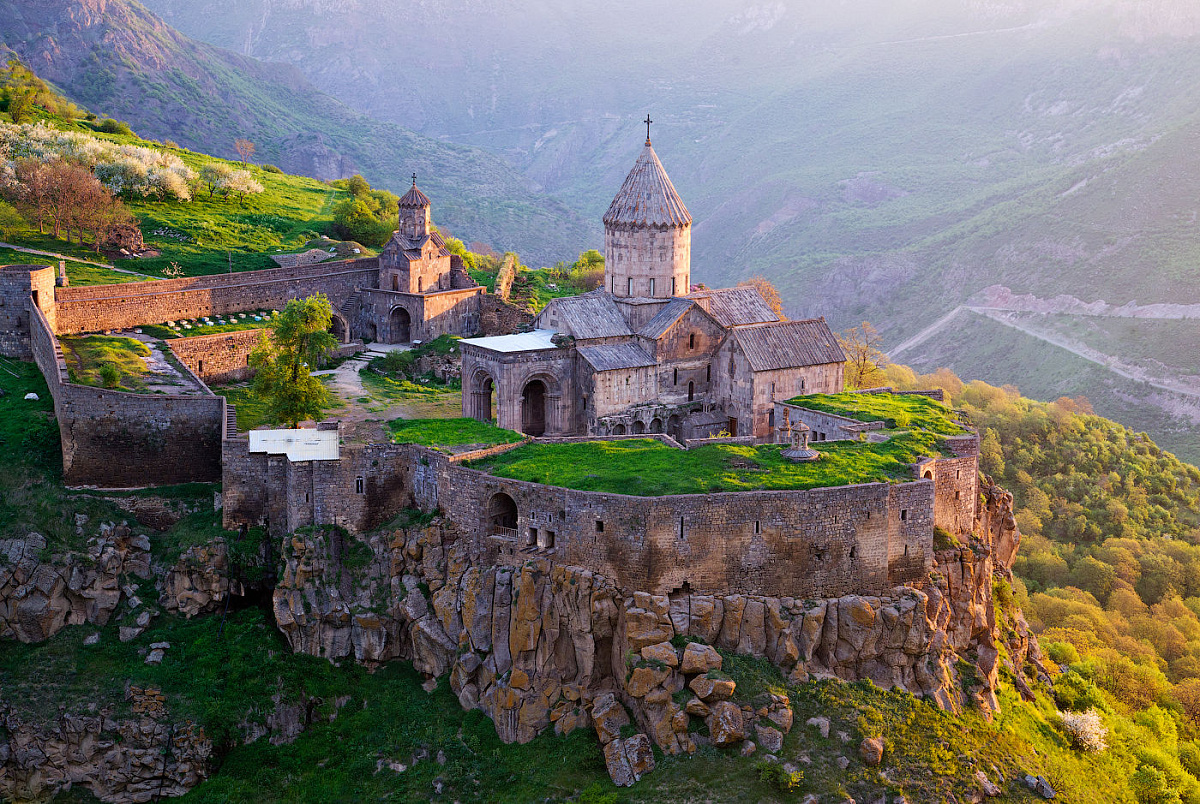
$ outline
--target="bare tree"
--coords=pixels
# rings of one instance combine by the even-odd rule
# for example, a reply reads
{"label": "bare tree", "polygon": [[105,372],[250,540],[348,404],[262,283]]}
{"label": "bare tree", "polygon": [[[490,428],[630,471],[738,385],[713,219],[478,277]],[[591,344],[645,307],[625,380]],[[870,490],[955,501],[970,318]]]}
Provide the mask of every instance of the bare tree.
{"label": "bare tree", "polygon": [[782,321],[787,321],[783,311],[783,305],[779,292],[769,280],[761,275],[757,275],[745,281],[739,282],[738,287],[747,286],[756,288],[772,312]]}
{"label": "bare tree", "polygon": [[256,151],[256,147],[253,142],[245,138],[239,138],[234,141],[234,148],[244,165],[247,164],[254,155]]}
{"label": "bare tree", "polygon": [[845,383],[848,387],[859,389],[873,387],[884,380],[884,368],[888,363],[888,358],[882,350],[882,337],[868,321],[839,335],[838,340],[846,354]]}

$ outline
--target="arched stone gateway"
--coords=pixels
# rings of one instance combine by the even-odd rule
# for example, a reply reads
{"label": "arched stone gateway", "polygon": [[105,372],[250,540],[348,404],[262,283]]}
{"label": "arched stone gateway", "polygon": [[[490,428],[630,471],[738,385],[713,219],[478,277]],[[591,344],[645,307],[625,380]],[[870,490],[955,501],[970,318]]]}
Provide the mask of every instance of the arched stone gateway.
{"label": "arched stone gateway", "polygon": [[667,433],[674,438],[681,439],[680,424],[681,421],[679,415],[673,414],[668,418],[667,427]]}
{"label": "arched stone gateway", "polygon": [[547,388],[545,383],[538,378],[527,383],[522,393],[522,432],[534,436],[540,436],[545,434],[547,427]]}
{"label": "arched stone gateway", "polygon": [[612,435],[617,436],[624,436],[626,433],[626,429],[624,423],[617,423],[612,429]]}
{"label": "arched stone gateway", "polygon": [[645,424],[639,420],[635,420],[632,425],[632,430],[633,434],[644,434],[646,430]]}
{"label": "arched stone gateway", "polygon": [[487,508],[485,522],[485,529],[489,535],[515,536],[518,522],[518,509],[514,500],[506,493],[498,492],[490,498]]}
{"label": "arched stone gateway", "polygon": [[395,307],[391,312],[389,318],[390,342],[395,343],[408,343],[412,340],[411,335],[411,317],[407,309],[400,307]]}
{"label": "arched stone gateway", "polygon": [[492,377],[484,371],[478,371],[472,376],[469,388],[468,415],[472,418],[486,422],[493,422],[493,396],[495,389],[495,384]]}
{"label": "arched stone gateway", "polygon": [[350,339],[349,328],[344,318],[335,312],[332,316],[330,330],[339,343],[348,343]]}
{"label": "arched stone gateway", "polygon": [[656,417],[651,421],[649,433],[660,434],[664,432],[663,427],[663,423],[661,419]]}

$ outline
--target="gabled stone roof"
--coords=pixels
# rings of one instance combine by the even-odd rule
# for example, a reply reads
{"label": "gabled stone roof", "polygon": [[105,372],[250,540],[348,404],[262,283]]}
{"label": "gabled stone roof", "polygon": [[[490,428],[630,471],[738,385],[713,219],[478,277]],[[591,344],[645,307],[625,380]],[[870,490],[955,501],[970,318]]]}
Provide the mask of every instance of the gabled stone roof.
{"label": "gabled stone roof", "polygon": [[826,322],[822,319],[816,319],[771,323],[733,328],[732,334],[746,356],[753,371],[762,371],[845,362],[846,356]]}
{"label": "gabled stone roof", "polygon": [[723,326],[730,327],[779,321],[778,316],[770,309],[757,288],[750,286],[698,291],[688,294],[685,298],[698,301],[704,309]]}
{"label": "gabled stone roof", "polygon": [[435,231],[428,235],[415,239],[411,239],[404,236],[399,232],[394,232],[391,241],[397,244],[400,251],[408,258],[412,260],[417,260],[421,258],[421,252],[424,245],[427,241],[432,241],[439,257],[450,256],[450,252],[446,247],[445,243],[439,232]]}
{"label": "gabled stone roof", "polygon": [[[550,327],[573,336],[578,340],[626,336],[633,334],[611,295],[601,289],[576,296],[564,297],[552,300],[536,319],[539,326]],[[552,317],[557,323],[549,323]]]}
{"label": "gabled stone roof", "polygon": [[406,208],[418,208],[430,206],[430,200],[422,191],[418,189],[414,180],[413,184],[409,191],[399,200],[399,207]]}
{"label": "gabled stone roof", "polygon": [[605,344],[594,346],[583,346],[578,348],[579,355],[597,372],[638,368],[652,367],[657,365],[653,358],[635,344],[627,343]]}
{"label": "gabled stone roof", "polygon": [[695,303],[688,299],[676,297],[671,299],[659,312],[638,331],[639,336],[655,339],[662,337],[674,324],[680,320]]}
{"label": "gabled stone roof", "polygon": [[648,141],[603,218],[605,226],[684,227],[691,224],[692,218]]}

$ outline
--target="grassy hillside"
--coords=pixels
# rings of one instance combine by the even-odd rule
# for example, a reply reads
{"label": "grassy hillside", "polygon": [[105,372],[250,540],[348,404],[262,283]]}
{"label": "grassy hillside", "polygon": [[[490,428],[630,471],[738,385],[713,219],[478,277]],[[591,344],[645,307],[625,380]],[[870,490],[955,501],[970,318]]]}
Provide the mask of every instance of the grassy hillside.
{"label": "grassy hillside", "polygon": [[217,155],[232,156],[235,137],[248,138],[257,145],[257,161],[277,164],[290,172],[332,179],[361,172],[375,185],[402,191],[415,171],[434,202],[434,219],[468,241],[485,241],[502,250],[521,250],[534,260],[551,261],[577,253],[588,230],[561,205],[541,195],[503,161],[476,148],[443,144],[392,123],[381,123],[359,114],[312,87],[294,68],[263,63],[187,39],[132,1],[116,0],[78,11],[70,0],[57,0],[32,7],[22,2],[0,2],[0,41],[76,102],[104,114],[129,121],[137,131]]}

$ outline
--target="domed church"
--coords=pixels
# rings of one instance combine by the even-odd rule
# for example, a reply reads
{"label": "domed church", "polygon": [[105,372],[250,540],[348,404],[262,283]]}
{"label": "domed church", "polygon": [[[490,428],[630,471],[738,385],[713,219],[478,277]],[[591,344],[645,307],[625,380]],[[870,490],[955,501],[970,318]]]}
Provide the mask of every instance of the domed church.
{"label": "domed church", "polygon": [[710,437],[720,433],[771,441],[774,433],[774,403],[808,393],[839,393],[843,388],[845,355],[824,319],[785,321],[775,315],[755,287],[692,290],[690,275],[692,218],[648,140],[605,215],[605,276],[602,288],[580,295],[552,300],[535,319],[530,332],[462,340],[463,415],[535,436],[599,436],[665,432],[679,440]]}

